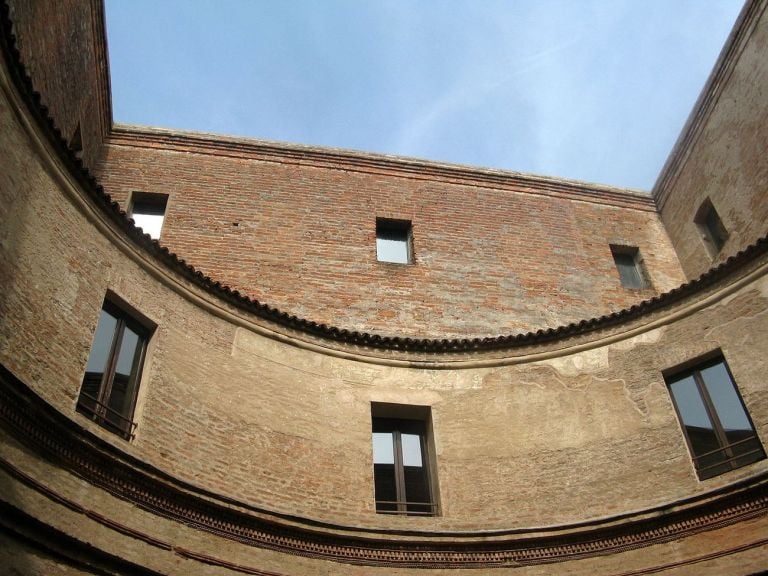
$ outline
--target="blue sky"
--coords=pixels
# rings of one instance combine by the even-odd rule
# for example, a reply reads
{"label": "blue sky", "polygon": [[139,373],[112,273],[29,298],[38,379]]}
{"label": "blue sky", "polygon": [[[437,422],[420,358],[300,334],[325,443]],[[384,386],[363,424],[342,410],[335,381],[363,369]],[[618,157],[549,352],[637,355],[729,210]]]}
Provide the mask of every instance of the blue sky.
{"label": "blue sky", "polygon": [[649,190],[669,153],[739,13],[741,0],[106,0],[114,121],[392,154],[533,173]]}

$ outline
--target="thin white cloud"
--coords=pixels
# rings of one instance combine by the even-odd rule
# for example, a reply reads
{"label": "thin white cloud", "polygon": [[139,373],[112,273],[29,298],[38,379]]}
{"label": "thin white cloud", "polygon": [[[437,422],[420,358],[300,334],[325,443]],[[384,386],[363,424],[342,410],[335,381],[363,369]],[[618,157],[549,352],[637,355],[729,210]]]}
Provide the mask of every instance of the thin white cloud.
{"label": "thin white cloud", "polygon": [[[453,85],[435,101],[413,113],[397,135],[395,147],[407,154],[419,150],[425,137],[433,132],[436,127],[448,122],[458,111],[479,106],[488,99],[489,94],[515,84],[513,90],[522,91],[523,85],[514,81],[549,64],[553,56],[574,46],[581,41],[580,35],[524,57],[512,66],[472,67],[467,63],[460,67],[461,73],[453,78]],[[499,70],[508,70],[500,75]]]}

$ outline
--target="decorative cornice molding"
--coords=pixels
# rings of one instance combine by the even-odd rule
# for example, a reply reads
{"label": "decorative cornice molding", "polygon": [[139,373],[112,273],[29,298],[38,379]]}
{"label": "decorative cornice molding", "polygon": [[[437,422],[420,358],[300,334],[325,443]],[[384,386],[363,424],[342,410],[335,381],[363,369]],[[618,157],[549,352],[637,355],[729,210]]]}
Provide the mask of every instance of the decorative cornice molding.
{"label": "decorative cornice molding", "polygon": [[0,42],[6,66],[17,91],[26,104],[27,110],[47,139],[54,152],[96,208],[137,247],[150,255],[164,267],[216,297],[238,309],[286,329],[299,332],[318,339],[360,347],[401,352],[439,354],[471,353],[504,350],[547,343],[612,327],[674,304],[738,271],[744,265],[768,252],[768,237],[761,238],[757,242],[696,279],[670,291],[623,310],[557,327],[517,334],[488,337],[429,339],[389,336],[349,330],[298,317],[251,298],[205,275],[177,255],[143,233],[98,183],[68,146],[33,86],[21,60],[12,30],[7,1],[0,2]]}
{"label": "decorative cornice molding", "polygon": [[[488,532],[451,533],[441,532],[405,532],[342,526],[278,515],[203,491],[157,470],[93,435],[54,409],[0,364],[0,427],[40,457],[76,475],[90,484],[155,515],[243,544],[307,557],[359,565],[430,568],[460,568],[528,565],[559,562],[619,552],[671,541],[768,514],[768,473],[763,473],[712,492],[644,511],[628,513],[620,517],[594,520],[563,526]],[[11,462],[0,460],[0,466],[15,478],[61,504],[125,534],[156,546],[167,547],[172,545],[146,535],[134,534],[117,522],[68,501],[37,480],[18,471]]]}

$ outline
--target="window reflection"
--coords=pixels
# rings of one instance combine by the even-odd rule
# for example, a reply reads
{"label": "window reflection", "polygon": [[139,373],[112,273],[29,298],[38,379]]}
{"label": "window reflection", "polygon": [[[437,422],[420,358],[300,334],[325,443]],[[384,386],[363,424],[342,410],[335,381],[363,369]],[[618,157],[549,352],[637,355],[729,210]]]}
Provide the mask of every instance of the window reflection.
{"label": "window reflection", "polygon": [[132,417],[144,353],[149,331],[124,311],[109,301],[105,301],[96,329],[82,384],[77,406],[78,411],[87,415],[106,428],[127,438],[132,435],[133,427]]}

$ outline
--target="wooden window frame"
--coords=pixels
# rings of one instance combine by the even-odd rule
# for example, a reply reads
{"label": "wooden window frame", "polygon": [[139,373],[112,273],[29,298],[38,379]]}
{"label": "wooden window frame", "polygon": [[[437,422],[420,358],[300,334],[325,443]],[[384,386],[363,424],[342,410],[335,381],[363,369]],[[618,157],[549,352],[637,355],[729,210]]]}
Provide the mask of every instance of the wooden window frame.
{"label": "wooden window frame", "polygon": [[[652,287],[638,247],[625,245],[611,244],[609,246],[613,257],[621,285],[626,289],[631,290],[644,290]],[[627,282],[621,272],[623,264],[619,260],[625,258],[631,258],[637,279],[637,286]]]}
{"label": "wooden window frame", "polygon": [[[439,511],[437,499],[436,475],[433,454],[431,430],[431,416],[429,407],[391,404],[385,403],[372,403],[372,433],[381,432],[388,432],[393,434],[394,469],[396,501],[383,501],[377,499],[374,489],[376,512],[380,514],[418,516],[437,516]],[[402,443],[402,434],[418,435],[427,491],[429,496],[429,502],[410,502],[406,500],[405,477],[405,470]],[[385,509],[393,505],[396,509]],[[375,461],[374,463],[374,485],[375,481]]]}
{"label": "wooden window frame", "polygon": [[[750,415],[724,356],[718,351],[697,361],[687,362],[683,367],[664,372],[664,378],[691,458],[699,480],[706,480],[766,458],[765,452]],[[713,400],[701,371],[720,364],[724,367],[730,384],[740,403],[751,429],[752,435],[734,442],[728,440],[717,406]],[[717,449],[697,455],[676,399],[670,386],[688,377],[692,377],[713,429],[718,445]],[[752,441],[757,441],[757,448],[742,454],[735,454],[732,447]],[[699,461],[718,452],[722,452],[724,458],[705,466],[700,466]],[[738,461],[754,453],[757,459],[744,463]],[[729,470],[718,470],[727,464]]]}
{"label": "wooden window frame", "polygon": [[[111,315],[116,321],[104,370],[99,381],[98,393],[95,397],[88,394],[84,390],[88,372],[84,376],[77,402],[76,410],[104,428],[128,440],[134,439],[137,424],[133,419],[147,350],[150,338],[155,328],[154,324],[110,293],[105,299],[101,309]],[[123,337],[127,327],[140,338],[140,347],[138,353],[134,355],[132,372],[136,374],[130,391],[128,408],[124,414],[112,409],[109,404],[112,394]],[[91,347],[91,352],[95,344],[95,340]],[[94,335],[98,330],[98,323]]]}

